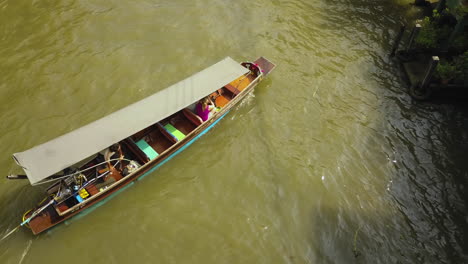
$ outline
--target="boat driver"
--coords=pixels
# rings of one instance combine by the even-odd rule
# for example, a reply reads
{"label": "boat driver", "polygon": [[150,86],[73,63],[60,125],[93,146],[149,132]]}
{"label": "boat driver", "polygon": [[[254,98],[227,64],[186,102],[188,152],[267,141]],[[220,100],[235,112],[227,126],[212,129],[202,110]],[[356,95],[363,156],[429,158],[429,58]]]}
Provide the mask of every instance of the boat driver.
{"label": "boat driver", "polygon": [[[103,157],[103,159],[106,163],[107,161],[107,166],[109,170],[112,170],[113,167],[111,161],[113,159],[117,159],[117,158],[121,161],[122,161],[124,157],[121,147],[119,143],[116,143],[105,149],[99,152]],[[122,162],[119,163],[120,169],[122,169]]]}

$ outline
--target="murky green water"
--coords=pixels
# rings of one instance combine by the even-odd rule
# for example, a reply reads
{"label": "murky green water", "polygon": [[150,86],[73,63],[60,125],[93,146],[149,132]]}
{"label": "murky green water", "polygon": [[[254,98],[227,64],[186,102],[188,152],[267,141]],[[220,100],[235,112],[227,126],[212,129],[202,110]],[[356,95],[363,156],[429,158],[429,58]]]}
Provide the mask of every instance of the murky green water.
{"label": "murky green water", "polygon": [[[279,65],[272,75],[259,86],[254,93],[205,136],[153,174],[136,183],[97,209],[82,215],[40,236],[34,236],[25,228],[0,244],[0,263],[412,263],[462,263],[467,261],[466,181],[468,174],[466,155],[468,148],[468,110],[461,106],[421,104],[413,102],[406,93],[396,65],[387,56],[400,22],[409,22],[418,10],[406,6],[409,1],[320,0],[250,1],[148,1],[108,0],[52,1],[3,1],[0,6],[0,140],[2,147],[0,174],[19,173],[10,155],[68,132],[168,86],[228,56],[240,61],[265,56]],[[41,199],[41,188],[34,188],[25,183],[4,180],[0,181],[0,232],[2,236],[17,225],[23,212]]]}

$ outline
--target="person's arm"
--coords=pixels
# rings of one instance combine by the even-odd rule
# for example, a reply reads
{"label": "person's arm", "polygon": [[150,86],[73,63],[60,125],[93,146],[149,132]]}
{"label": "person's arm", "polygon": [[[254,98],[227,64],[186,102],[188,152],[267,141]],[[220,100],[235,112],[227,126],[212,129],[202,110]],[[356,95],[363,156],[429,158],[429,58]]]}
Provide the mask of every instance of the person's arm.
{"label": "person's arm", "polygon": [[212,102],[210,98],[208,106],[211,113],[212,112],[216,110],[216,106],[213,102],[213,100]]}
{"label": "person's arm", "polygon": [[124,155],[120,146],[118,150],[119,154],[119,158],[121,161],[124,157]]}
{"label": "person's arm", "polygon": [[123,153],[121,149],[121,148],[120,146],[118,150],[119,154],[119,162],[120,160],[119,165],[121,172],[123,168],[123,161],[124,157]]}
{"label": "person's arm", "polygon": [[113,167],[110,161],[110,159],[114,153],[114,152],[109,151],[111,150],[107,150],[105,153],[104,157],[106,162],[107,162],[108,169],[111,170]]}
{"label": "person's arm", "polygon": [[215,107],[215,103],[210,99],[212,98],[209,98],[209,105],[213,106],[214,107]]}

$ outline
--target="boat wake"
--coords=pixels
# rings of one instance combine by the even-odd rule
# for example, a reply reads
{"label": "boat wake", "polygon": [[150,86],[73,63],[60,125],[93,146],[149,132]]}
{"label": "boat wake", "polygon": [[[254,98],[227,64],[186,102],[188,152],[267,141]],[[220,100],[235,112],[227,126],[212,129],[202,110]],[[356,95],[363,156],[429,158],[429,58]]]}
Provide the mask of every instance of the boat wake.
{"label": "boat wake", "polygon": [[22,254],[19,263],[20,264],[22,263],[25,257],[29,251],[32,244],[32,240],[29,240],[28,244]]}
{"label": "boat wake", "polygon": [[3,236],[0,240],[1,243],[3,240],[4,240],[16,231],[20,227],[19,225],[13,229]]}

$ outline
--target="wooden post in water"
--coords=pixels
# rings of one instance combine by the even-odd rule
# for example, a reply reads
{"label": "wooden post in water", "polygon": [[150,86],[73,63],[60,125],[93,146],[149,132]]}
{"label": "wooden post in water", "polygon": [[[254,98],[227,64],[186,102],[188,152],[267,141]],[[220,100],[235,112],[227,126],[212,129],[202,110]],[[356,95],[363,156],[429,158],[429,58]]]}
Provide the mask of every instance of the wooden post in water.
{"label": "wooden post in water", "polygon": [[390,57],[393,57],[395,55],[396,51],[397,50],[400,43],[403,35],[406,28],[406,25],[401,25],[400,27],[400,31],[397,36],[393,45],[392,50],[390,54]]}
{"label": "wooden post in water", "polygon": [[417,36],[419,33],[422,25],[417,22],[410,35],[409,40],[408,47],[407,45],[406,51],[409,51],[411,48],[413,44],[414,40]]}
{"label": "wooden post in water", "polygon": [[439,62],[439,58],[438,56],[434,56],[433,55],[432,60],[426,72],[423,80],[421,85],[421,89],[424,90],[426,89],[430,82],[432,78],[434,72]]}

